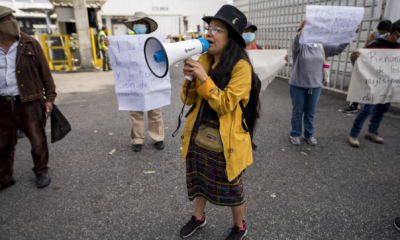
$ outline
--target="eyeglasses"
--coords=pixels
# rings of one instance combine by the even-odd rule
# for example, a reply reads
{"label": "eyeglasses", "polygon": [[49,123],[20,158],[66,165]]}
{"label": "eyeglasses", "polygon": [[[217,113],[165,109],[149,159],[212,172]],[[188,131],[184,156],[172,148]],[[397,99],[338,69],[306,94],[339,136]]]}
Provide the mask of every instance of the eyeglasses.
{"label": "eyeglasses", "polygon": [[206,28],[205,26],[205,30],[210,31],[211,31],[211,34],[214,35],[220,30],[221,32],[225,31],[223,29],[217,26],[214,26],[210,28],[208,25]]}

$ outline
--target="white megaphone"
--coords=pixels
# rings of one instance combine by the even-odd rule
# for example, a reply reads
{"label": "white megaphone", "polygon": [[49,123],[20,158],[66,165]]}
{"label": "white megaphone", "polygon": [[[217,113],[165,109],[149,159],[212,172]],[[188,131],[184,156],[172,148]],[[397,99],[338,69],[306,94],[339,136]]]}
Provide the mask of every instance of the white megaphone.
{"label": "white megaphone", "polygon": [[[203,38],[184,41],[176,43],[161,43],[158,39],[153,37],[149,37],[145,42],[144,51],[146,62],[150,70],[156,77],[161,78],[165,77],[168,72],[170,67],[177,62],[190,58],[197,61],[198,59],[198,55],[207,51],[209,47],[209,44],[207,40]],[[193,76],[185,76],[188,80],[192,80]]]}

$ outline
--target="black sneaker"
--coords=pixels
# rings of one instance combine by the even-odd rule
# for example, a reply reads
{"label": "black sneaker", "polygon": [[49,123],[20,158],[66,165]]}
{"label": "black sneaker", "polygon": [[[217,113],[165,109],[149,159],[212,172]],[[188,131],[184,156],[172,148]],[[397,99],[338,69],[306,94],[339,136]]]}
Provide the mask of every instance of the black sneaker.
{"label": "black sneaker", "polygon": [[244,239],[247,234],[247,228],[245,222],[246,221],[243,221],[243,225],[244,229],[239,229],[239,227],[237,226],[235,226],[229,229],[228,232],[230,232],[229,236],[225,239],[228,240],[240,240]]}
{"label": "black sneaker", "polygon": [[192,216],[191,220],[180,230],[180,236],[183,238],[187,238],[194,234],[198,228],[203,228],[207,223],[205,218],[205,214],[203,214],[203,219],[201,220],[197,220],[195,216]]}
{"label": "black sneaker", "polygon": [[157,142],[154,144],[157,150],[163,150],[164,149],[164,145],[163,141],[158,141],[160,142]]}
{"label": "black sneaker", "polygon": [[396,229],[400,231],[400,217],[396,217],[394,223],[394,227],[395,225]]}
{"label": "black sneaker", "polygon": [[10,182],[6,184],[0,185],[0,192],[6,189],[7,188],[8,188],[14,185],[14,184],[17,182],[13,179],[12,178]]}
{"label": "black sneaker", "polygon": [[142,147],[142,144],[135,144],[133,145],[132,146],[132,151],[135,152],[140,152]]}
{"label": "black sneaker", "polygon": [[345,113],[354,113],[358,112],[358,111],[357,107],[356,107],[352,105],[350,105],[350,106],[342,111]]}
{"label": "black sneaker", "polygon": [[257,145],[252,142],[252,149],[257,149]]}

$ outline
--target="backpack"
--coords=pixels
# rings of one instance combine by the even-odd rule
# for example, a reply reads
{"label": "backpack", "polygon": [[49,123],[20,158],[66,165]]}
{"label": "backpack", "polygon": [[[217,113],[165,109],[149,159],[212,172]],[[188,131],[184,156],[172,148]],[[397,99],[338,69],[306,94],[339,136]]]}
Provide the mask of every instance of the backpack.
{"label": "backpack", "polygon": [[[251,88],[249,101],[245,108],[243,102],[239,100],[239,104],[241,108],[242,112],[242,127],[245,131],[250,133],[251,138],[253,134],[253,130],[256,124],[256,121],[259,116],[252,116],[251,108],[248,106],[251,104],[258,104],[259,107],[259,102],[257,103],[253,102],[251,96],[258,96],[260,95],[261,87],[261,82],[257,74],[256,73],[255,77],[257,84],[256,88]],[[231,75],[232,71],[232,70],[227,74]]]}

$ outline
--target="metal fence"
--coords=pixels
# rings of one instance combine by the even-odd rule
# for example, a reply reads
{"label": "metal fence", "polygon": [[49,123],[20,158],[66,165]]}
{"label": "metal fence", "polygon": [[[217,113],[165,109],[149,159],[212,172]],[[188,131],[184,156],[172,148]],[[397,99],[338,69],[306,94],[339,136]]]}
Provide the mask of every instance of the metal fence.
{"label": "metal fence", "polygon": [[381,19],[385,4],[385,0],[249,0],[249,20],[259,28],[256,34],[256,43],[264,46],[269,49],[275,49],[279,48],[288,50],[289,61],[277,76],[284,78],[289,78],[292,62],[292,55],[291,44],[302,20],[305,19],[305,15],[306,5],[348,6],[365,7],[363,22],[361,24],[361,30],[356,36],[354,40],[340,55],[329,58],[331,64],[330,79],[330,83],[324,86],[324,88],[344,93],[347,92],[351,76],[352,66],[350,59],[350,54],[357,49],[363,47],[368,36],[370,36],[371,32],[376,30],[377,25]]}

